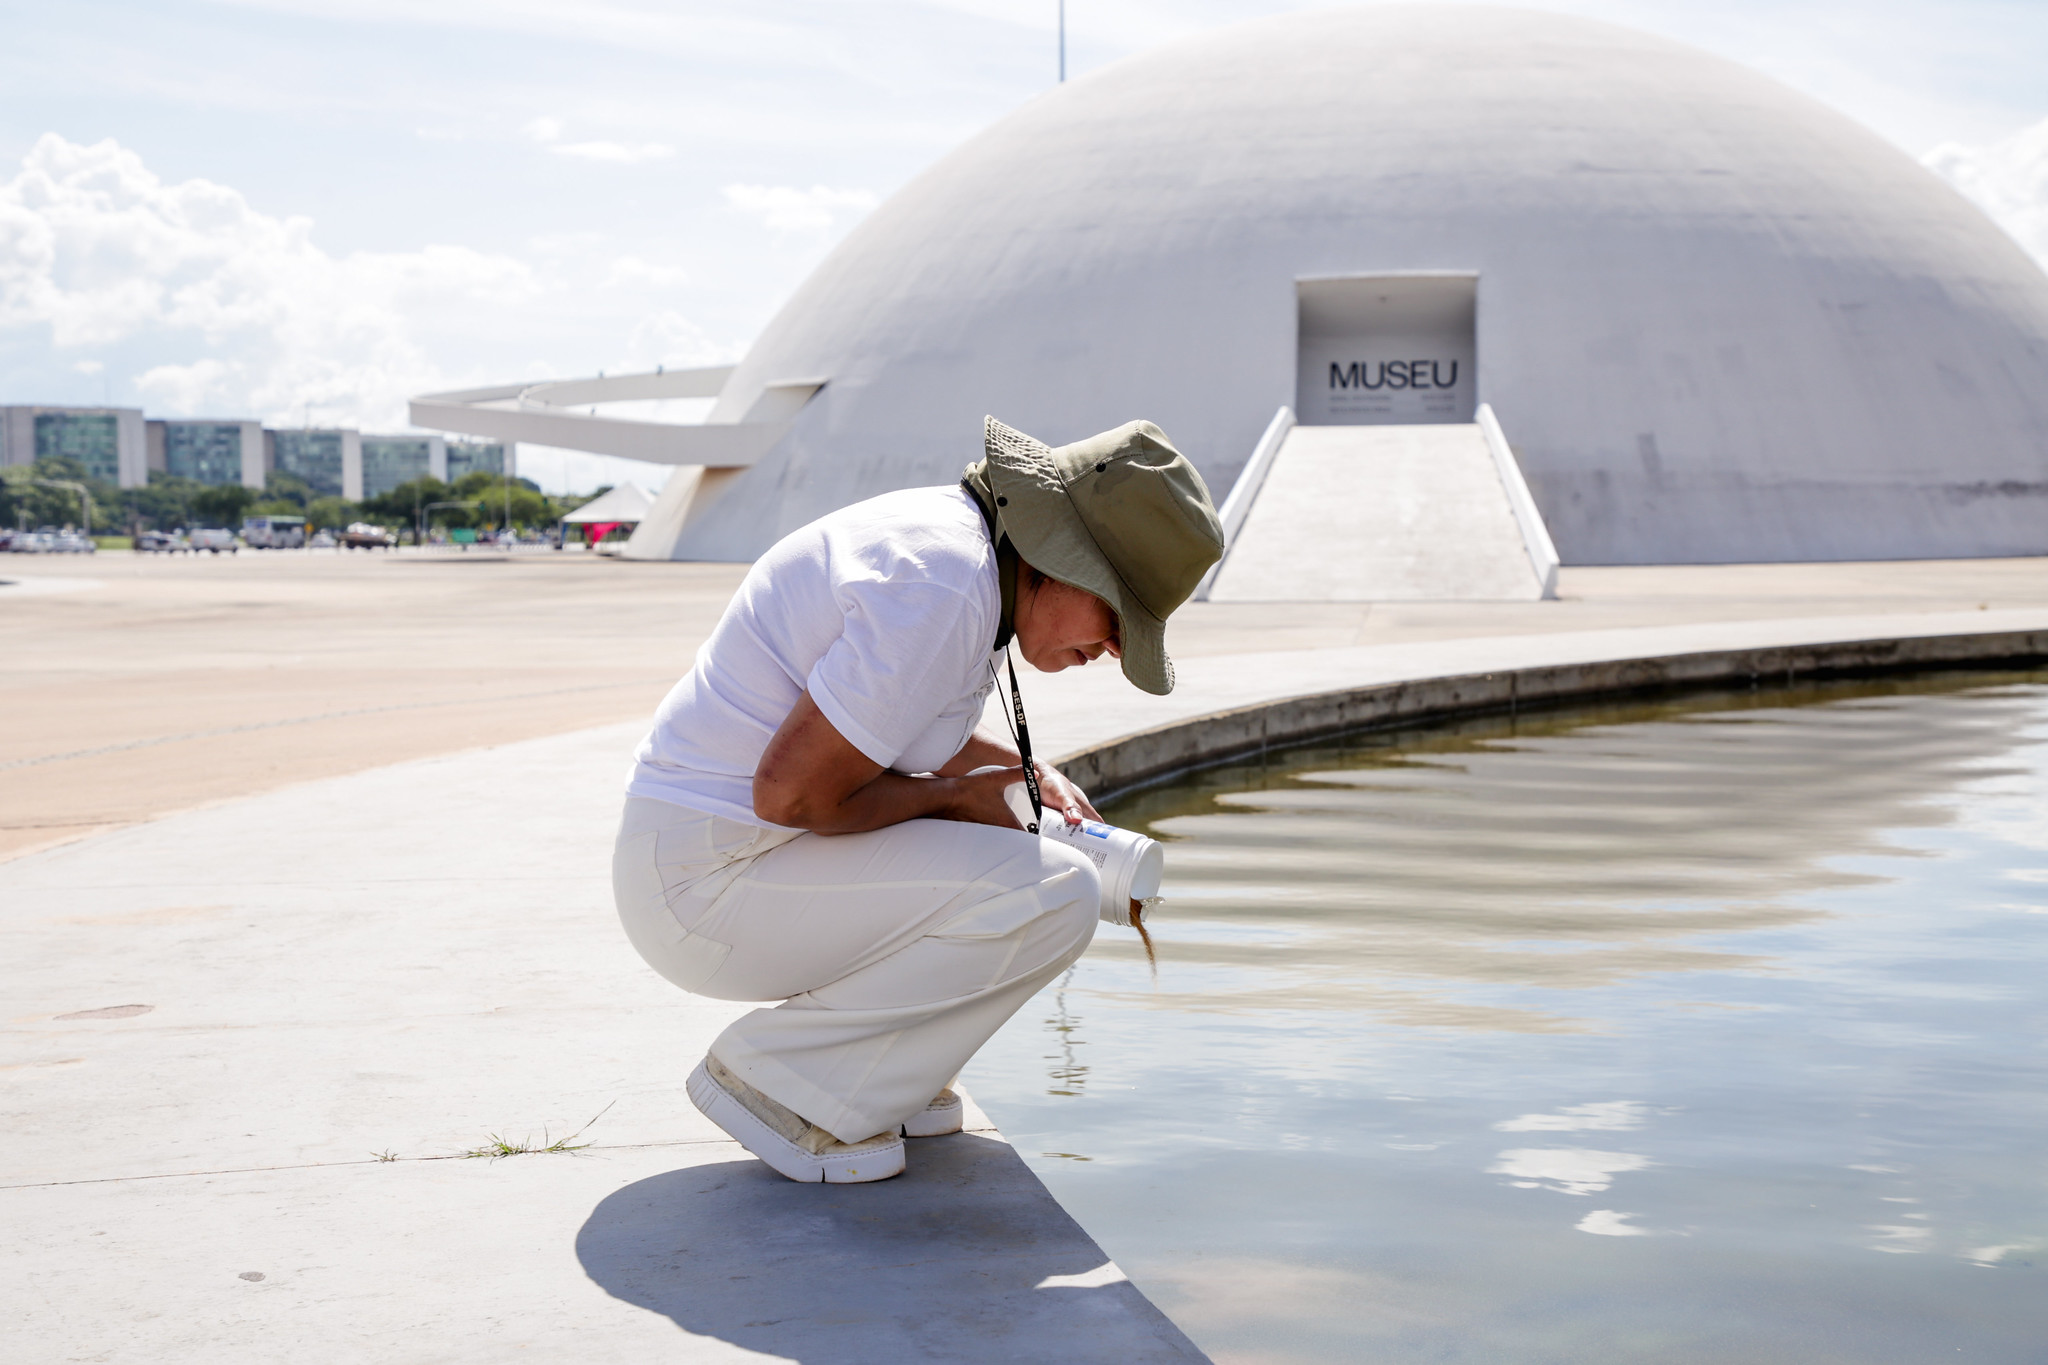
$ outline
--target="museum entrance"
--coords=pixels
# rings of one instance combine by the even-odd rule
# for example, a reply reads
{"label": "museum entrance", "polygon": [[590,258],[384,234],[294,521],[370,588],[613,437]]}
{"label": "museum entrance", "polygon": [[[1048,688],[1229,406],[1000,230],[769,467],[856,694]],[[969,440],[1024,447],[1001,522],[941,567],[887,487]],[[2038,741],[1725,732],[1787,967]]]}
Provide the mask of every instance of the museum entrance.
{"label": "museum entrance", "polygon": [[1303,425],[1387,425],[1471,423],[1476,409],[1476,274],[1461,272],[1408,273],[1298,279],[1298,347],[1297,420]]}

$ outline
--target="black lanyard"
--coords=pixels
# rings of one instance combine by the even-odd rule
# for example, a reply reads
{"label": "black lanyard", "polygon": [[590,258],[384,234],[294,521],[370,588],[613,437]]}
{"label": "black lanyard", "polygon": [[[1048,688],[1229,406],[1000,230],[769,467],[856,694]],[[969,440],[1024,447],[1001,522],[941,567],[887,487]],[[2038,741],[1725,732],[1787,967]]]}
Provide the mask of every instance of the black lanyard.
{"label": "black lanyard", "polygon": [[972,499],[983,517],[996,551],[999,585],[1004,610],[994,647],[1003,650],[1008,669],[1012,706],[1012,729],[1019,753],[1025,783],[1032,808],[1032,818],[1027,827],[1028,832],[1038,834],[1043,810],[1042,794],[1033,759],[1028,727],[1009,647],[1014,634],[1013,620],[1016,567],[1019,561],[1013,546],[1001,530],[995,510],[969,479],[963,479],[961,486]]}
{"label": "black lanyard", "polygon": [[1026,832],[1038,834],[1043,808],[1041,790],[1035,769],[1028,727],[1014,668],[1014,659],[1006,647],[1005,652],[1014,716],[1014,733],[1021,760],[1024,780],[1032,807],[1032,817]]}

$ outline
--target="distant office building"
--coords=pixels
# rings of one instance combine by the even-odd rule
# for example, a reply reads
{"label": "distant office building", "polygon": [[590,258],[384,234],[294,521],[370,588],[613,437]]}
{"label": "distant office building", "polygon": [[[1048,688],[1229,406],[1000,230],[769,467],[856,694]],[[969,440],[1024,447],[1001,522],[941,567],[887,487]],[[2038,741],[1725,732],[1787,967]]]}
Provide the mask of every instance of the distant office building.
{"label": "distant office building", "polygon": [[237,484],[261,491],[274,470],[303,480],[314,496],[334,496],[356,501],[385,494],[405,483],[429,476],[450,482],[472,472],[516,473],[516,447],[510,443],[448,440],[439,434],[364,434],[345,428],[268,429],[255,420],[191,418],[145,419],[140,409],[0,405],[0,465],[28,465],[47,455],[77,458],[90,476],[126,487],[145,486],[152,471],[216,486]]}
{"label": "distant office building", "polygon": [[428,477],[441,477],[445,467],[444,441],[440,436],[417,435],[365,435],[360,438],[362,469],[362,497],[376,497],[408,482]]}
{"label": "distant office building", "polygon": [[360,437],[362,469],[362,497],[375,497],[424,476],[451,482],[475,471],[502,474],[508,466],[507,445],[500,443],[449,441],[437,434],[365,434]]}
{"label": "distant office building", "polygon": [[316,496],[339,496],[353,501],[362,498],[362,439],[357,431],[342,429],[319,429],[303,428],[266,432],[268,469],[293,475],[304,481]]}
{"label": "distant office building", "polygon": [[229,419],[162,419],[147,422],[148,469],[216,486],[239,484],[256,490],[264,486],[266,469],[265,438],[260,422]]}
{"label": "distant office building", "polygon": [[446,446],[446,479],[451,482],[473,472],[484,472],[501,476],[516,469],[516,459],[508,470],[508,444],[459,441],[447,441]]}
{"label": "distant office building", "polygon": [[144,417],[140,409],[101,407],[13,406],[0,408],[0,464],[29,465],[44,457],[65,456],[78,460],[90,477],[136,488],[147,483],[148,458]]}

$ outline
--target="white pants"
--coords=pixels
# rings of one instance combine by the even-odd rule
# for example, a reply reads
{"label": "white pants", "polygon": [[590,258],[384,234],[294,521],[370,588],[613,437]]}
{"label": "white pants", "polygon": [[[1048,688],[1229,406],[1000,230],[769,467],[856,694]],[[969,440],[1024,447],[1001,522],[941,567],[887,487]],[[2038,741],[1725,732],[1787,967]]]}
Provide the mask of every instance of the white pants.
{"label": "white pants", "polygon": [[892,1130],[944,1088],[979,1047],[1038,989],[1081,956],[1097,924],[1099,890],[1096,869],[1078,851],[1022,831],[948,821],[917,820],[866,833],[834,836],[768,830],[647,798],[628,798],[614,856],[614,893],[627,935],[649,965],[685,991],[725,1000],[784,1002],[741,1017],[712,1043],[711,1052],[752,1085],[845,1142]]}

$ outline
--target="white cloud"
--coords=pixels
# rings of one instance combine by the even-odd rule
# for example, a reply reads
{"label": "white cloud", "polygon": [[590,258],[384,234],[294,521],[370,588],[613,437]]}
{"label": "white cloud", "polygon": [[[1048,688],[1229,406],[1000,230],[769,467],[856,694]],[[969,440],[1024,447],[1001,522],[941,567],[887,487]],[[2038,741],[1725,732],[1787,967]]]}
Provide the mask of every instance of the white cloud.
{"label": "white cloud", "polygon": [[2048,266],[2048,118],[2001,140],[1976,148],[1951,142],[1938,146],[1924,157],[1924,162],[1982,208],[2040,262]]}
{"label": "white cloud", "polygon": [[632,255],[624,255],[615,259],[604,277],[602,288],[668,288],[687,283],[688,273],[678,268],[658,265]]}
{"label": "white cloud", "polygon": [[650,368],[652,362],[672,369],[733,363],[738,357],[737,349],[711,339],[700,326],[673,310],[658,310],[643,317],[630,332],[619,368]]}
{"label": "white cloud", "polygon": [[1653,1164],[1645,1155],[1577,1148],[1515,1149],[1499,1153],[1495,1164],[1486,1168],[1487,1172],[1518,1177],[1510,1182],[1522,1188],[1541,1188],[1574,1195],[1588,1195],[1608,1189],[1616,1174],[1642,1170]]}
{"label": "white cloud", "polygon": [[732,184],[722,190],[729,207],[760,220],[771,231],[783,233],[825,234],[845,220],[863,215],[878,204],[878,196],[867,190],[839,190],[817,185],[807,190],[784,186]]}
{"label": "white cloud", "polygon": [[587,141],[558,145],[552,148],[557,154],[582,159],[623,164],[635,164],[646,161],[665,158],[674,155],[674,149],[666,144],[654,143],[627,144],[609,141]]}
{"label": "white cloud", "polygon": [[588,140],[571,143],[560,142],[565,130],[562,119],[543,115],[529,121],[522,130],[531,141],[559,155],[580,159],[621,164],[633,164],[670,157],[675,153],[675,148],[663,143],[624,143],[606,140]]}
{"label": "white cloud", "polygon": [[1646,1104],[1633,1101],[1612,1101],[1565,1107],[1560,1113],[1527,1115],[1493,1124],[1496,1131],[1544,1131],[1625,1130],[1641,1127],[1650,1110]]}
{"label": "white cloud", "polygon": [[133,383],[149,406],[171,412],[244,413],[266,419],[379,426],[403,423],[405,397],[454,379],[427,350],[423,333],[482,325],[556,287],[520,259],[449,244],[410,251],[330,254],[314,243],[310,220],[264,215],[230,187],[199,179],[166,184],[133,152],[110,140],[85,146],[48,133],[35,144],[13,180],[0,184],[0,339],[57,350],[126,346],[146,357]]}
{"label": "white cloud", "polygon": [[214,396],[219,394],[223,412],[234,407],[234,389],[240,372],[219,359],[204,358],[185,364],[165,364],[152,367],[136,378],[136,385],[153,403],[173,413],[194,414],[218,405]]}

